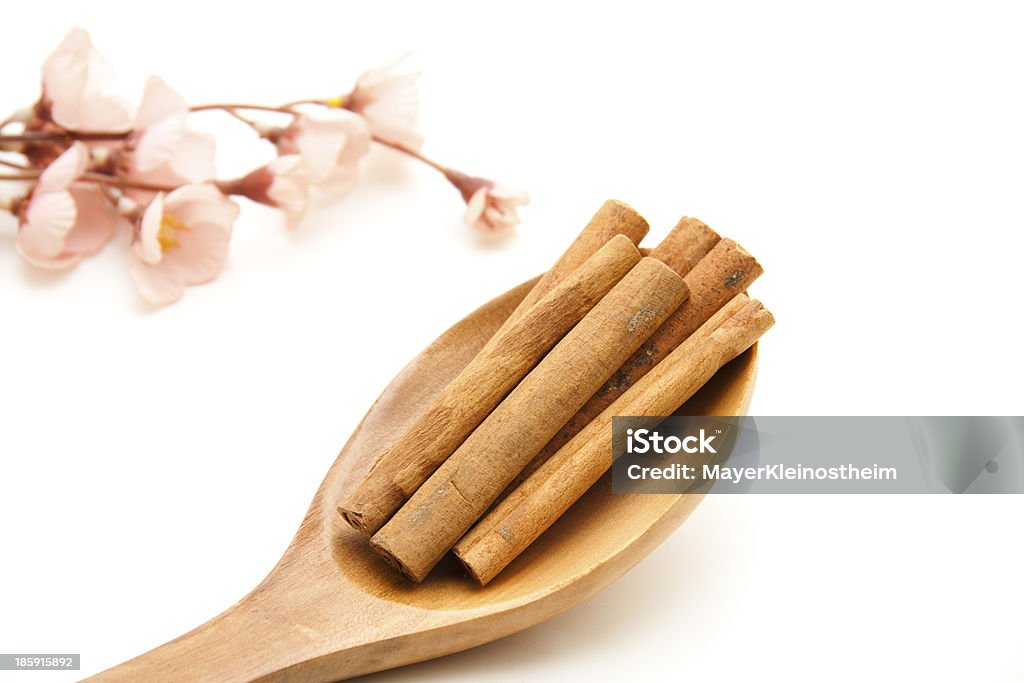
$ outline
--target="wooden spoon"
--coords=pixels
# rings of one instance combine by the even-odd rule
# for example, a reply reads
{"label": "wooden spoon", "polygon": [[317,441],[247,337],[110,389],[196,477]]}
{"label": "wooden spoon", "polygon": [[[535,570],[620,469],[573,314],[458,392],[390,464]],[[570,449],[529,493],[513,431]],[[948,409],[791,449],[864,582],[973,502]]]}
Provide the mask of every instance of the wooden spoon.
{"label": "wooden spoon", "polygon": [[[410,583],[369,550],[365,537],[344,524],[335,508],[363,477],[376,456],[400,435],[437,392],[464,367],[530,289],[531,280],[490,301],[445,332],[396,376],[364,417],[324,479],[294,539],[275,568],[252,592],[226,611],[183,636],[87,680],[94,681],[218,681],[334,681],[446,655],[510,635],[552,617],[599,591],[636,564],[681,524],[701,500],[701,495],[612,495],[608,476],[595,485],[572,509],[484,589],[462,574],[456,562],[448,558],[420,585]],[[756,346],[726,366],[680,410],[683,415],[745,415],[753,387],[756,367]]]}

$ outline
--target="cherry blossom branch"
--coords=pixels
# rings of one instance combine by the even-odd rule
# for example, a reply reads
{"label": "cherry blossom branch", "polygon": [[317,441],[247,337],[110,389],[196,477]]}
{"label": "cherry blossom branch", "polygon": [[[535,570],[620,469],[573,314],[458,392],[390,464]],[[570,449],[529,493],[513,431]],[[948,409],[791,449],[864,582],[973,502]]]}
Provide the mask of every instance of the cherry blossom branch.
{"label": "cherry blossom branch", "polygon": [[[291,110],[295,107],[305,105],[314,105],[330,108],[344,108],[344,103],[347,98],[338,97],[331,100],[308,99],[304,100],[296,100],[276,107],[272,106],[247,103],[216,103],[189,107],[191,112],[196,112],[212,110],[222,110],[248,125],[262,135],[264,128],[261,124],[238,114],[237,110],[267,111],[274,113],[298,116],[297,112]],[[373,135],[372,140],[377,143],[391,148],[402,153],[435,169],[453,182],[453,177],[457,178],[464,175],[445,166],[430,158],[413,148],[402,143],[386,139],[378,135]],[[237,186],[222,183],[222,187],[232,187]]]}
{"label": "cherry blossom branch", "polygon": [[[306,104],[317,105],[329,109],[345,109],[346,100],[352,99],[350,95],[343,97],[335,97],[328,99],[296,99],[278,106],[238,102],[219,102],[190,106],[189,112],[203,112],[220,110],[232,116],[262,135],[265,129],[261,124],[239,114],[237,110],[246,110],[256,112],[269,112],[273,114],[286,114],[295,117],[300,115],[293,110],[298,106]],[[468,201],[480,184],[472,182],[477,179],[443,165],[428,157],[414,147],[376,135],[371,135],[373,141],[391,148],[436,170],[456,186]],[[225,194],[239,194],[240,179],[230,181],[220,181],[219,186],[223,189],[230,187],[233,191],[225,191]],[[467,183],[473,186],[467,192]]]}
{"label": "cherry blossom branch", "polygon": [[466,221],[485,232],[503,230],[513,226],[518,222],[516,207],[528,203],[529,198],[526,193],[507,189],[497,185],[494,181],[469,175],[443,165],[412,148],[377,136],[373,136],[374,142],[389,147],[418,160],[440,172],[460,193],[467,204]]}
{"label": "cherry blossom branch", "polygon": [[[18,223],[16,246],[20,255],[35,267],[65,270],[100,250],[119,231],[130,232],[129,273],[142,298],[158,306],[178,300],[187,286],[212,280],[222,266],[239,209],[236,196],[283,211],[289,228],[301,221],[313,189],[334,197],[353,189],[361,163],[375,141],[437,170],[459,191],[466,203],[465,221],[482,232],[498,233],[519,223],[515,208],[527,202],[526,194],[509,191],[493,181],[456,171],[423,154],[418,122],[418,73],[397,70],[398,61],[362,74],[348,94],[320,99],[299,99],[277,106],[250,103],[220,102],[191,106],[159,77],[150,78],[135,112],[123,99],[106,94],[112,69],[93,47],[87,32],[74,28],[42,67],[42,92],[27,107],[0,121],[0,150],[20,155],[0,161],[0,181],[30,182],[23,196],[0,199],[0,208],[15,213]],[[254,130],[275,151],[272,159],[239,177],[219,181],[214,165],[214,136],[189,128],[187,114],[220,110]]]}
{"label": "cherry blossom branch", "polygon": [[69,129],[59,131],[27,131],[16,134],[0,134],[0,143],[15,142],[29,143],[34,142],[70,142],[75,140],[86,141],[122,141],[131,135],[131,131],[119,132],[82,132]]}

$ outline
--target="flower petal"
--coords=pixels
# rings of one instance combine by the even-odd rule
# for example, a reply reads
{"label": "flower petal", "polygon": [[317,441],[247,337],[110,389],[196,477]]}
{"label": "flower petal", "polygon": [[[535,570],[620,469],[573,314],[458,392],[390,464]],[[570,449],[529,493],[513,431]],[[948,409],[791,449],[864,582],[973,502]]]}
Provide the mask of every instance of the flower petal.
{"label": "flower petal", "polygon": [[171,163],[171,167],[175,174],[186,182],[197,183],[213,179],[217,175],[214,163],[215,151],[215,141],[213,136],[206,133],[190,130],[185,128]]}
{"label": "flower petal", "polygon": [[[368,153],[370,140],[369,126],[363,117],[347,110],[331,112],[328,118],[301,116],[286,129],[278,142],[278,152],[283,155],[300,154],[305,161],[309,182],[316,184],[325,183],[334,184],[331,179],[339,165],[351,166],[341,174],[347,179],[356,174],[356,162]],[[346,189],[350,183],[346,180]]]}
{"label": "flower petal", "polygon": [[297,226],[305,214],[308,205],[309,185],[307,168],[302,155],[287,155],[279,157],[268,164],[267,168],[273,179],[267,191],[268,198],[286,215],[286,223],[289,228]]}
{"label": "flower petal", "polygon": [[[87,32],[79,28],[73,28],[44,63],[42,69],[42,77],[45,96],[51,100],[56,101],[63,99],[77,99],[84,89],[88,75],[90,54],[93,50],[91,40]],[[102,75],[98,72],[93,76],[96,78]]]}
{"label": "flower petal", "polygon": [[42,73],[44,100],[50,104],[51,116],[56,123],[71,130],[121,132],[130,129],[131,119],[127,105],[119,98],[104,95],[102,91],[113,79],[113,68],[93,47],[88,34],[80,29],[73,29],[44,63]]}
{"label": "flower petal", "polygon": [[131,125],[131,114],[128,104],[120,97],[100,95],[86,95],[80,100],[73,103],[55,102],[51,113],[54,121],[67,129],[82,132],[123,132],[129,130]]}
{"label": "flower petal", "polygon": [[17,250],[24,260],[36,267],[52,271],[65,270],[71,268],[84,258],[84,254],[79,254],[67,252],[63,252],[55,256],[46,256],[38,254],[24,248],[20,245],[17,245]]}
{"label": "flower petal", "polygon": [[139,129],[148,128],[155,125],[165,119],[173,117],[182,117],[188,113],[188,106],[183,97],[158,76],[151,76],[147,81],[142,100],[135,118],[135,127]]}
{"label": "flower petal", "polygon": [[143,178],[145,174],[150,173],[170,163],[184,135],[184,115],[176,115],[159,120],[143,130],[138,137],[132,157],[133,173],[137,179]]}
{"label": "flower petal", "polygon": [[395,61],[364,73],[358,80],[347,106],[354,111],[362,114],[366,117],[374,136],[415,149],[422,147],[422,137],[418,131],[418,113],[419,95],[417,87],[418,71],[396,72],[396,67],[404,59],[404,55]]}
{"label": "flower petal", "polygon": [[239,211],[238,205],[227,197],[214,186],[208,183],[198,183],[181,187],[168,194],[165,201],[165,211],[172,213],[179,220],[188,225],[201,222],[209,222],[224,225],[230,232],[230,227],[236,219]]}
{"label": "flower petal", "polygon": [[40,194],[64,190],[73,182],[84,173],[88,165],[89,159],[88,149],[82,142],[75,142],[45,169],[40,176],[35,192]]}
{"label": "flower petal", "polygon": [[399,100],[382,100],[366,107],[363,112],[369,122],[374,134],[379,138],[417,150],[421,148],[423,143],[423,136],[418,130],[418,116],[416,112],[419,102],[405,103]]}
{"label": "flower petal", "polygon": [[151,201],[144,211],[140,223],[139,237],[133,244],[133,251],[140,260],[148,264],[158,264],[162,256],[162,249],[158,239],[163,219],[165,197],[164,193],[158,193]]}
{"label": "flower petal", "polygon": [[467,202],[467,206],[464,218],[465,222],[474,226],[484,213],[486,206],[488,192],[485,186],[478,188]]}
{"label": "flower petal", "polygon": [[77,214],[75,224],[65,238],[65,251],[82,256],[89,255],[97,252],[111,240],[119,228],[130,228],[131,224],[122,216],[115,211],[101,191],[94,187],[75,186],[69,190],[76,203]]}
{"label": "flower petal", "polygon": [[134,148],[129,176],[134,180],[162,185],[178,185],[209,180],[215,176],[214,158],[215,144],[211,135],[190,130],[186,127],[188,108],[184,100],[160,78],[154,76],[149,79],[143,101],[136,119],[136,128],[139,132]]}
{"label": "flower petal", "polygon": [[17,240],[18,250],[37,259],[44,259],[56,257],[64,251],[65,238],[74,225],[78,209],[69,191],[58,191],[37,194],[30,199],[26,215],[26,222],[19,230]]}
{"label": "flower petal", "polygon": [[505,203],[515,206],[520,206],[527,205],[530,201],[529,194],[525,191],[513,189],[499,185],[495,185],[490,189],[490,194],[497,199]]}
{"label": "flower petal", "polygon": [[155,305],[166,305],[179,300],[185,290],[185,284],[175,269],[164,264],[150,265],[140,259],[134,252],[129,255],[129,273],[135,287],[142,298],[149,303]]}
{"label": "flower petal", "polygon": [[[393,72],[400,64],[412,55],[412,50],[403,53],[394,58],[390,61],[364,72],[357,81],[357,87],[368,88],[376,87],[394,77]],[[419,72],[413,71],[409,75],[419,76]]]}
{"label": "flower petal", "polygon": [[344,125],[346,136],[345,144],[338,159],[339,163],[352,164],[368,154],[370,147],[371,132],[369,124],[365,118],[354,113],[346,111],[340,113],[344,115],[340,120]]}
{"label": "flower petal", "polygon": [[518,217],[514,211],[498,205],[488,207],[484,215],[485,220],[492,230],[497,231],[503,231],[513,227],[519,223]]}
{"label": "flower petal", "polygon": [[318,182],[328,176],[336,165],[348,138],[345,123],[339,120],[323,120],[303,117],[295,123],[294,134],[281,139],[285,144],[282,152],[301,155],[305,159],[312,183]]}
{"label": "flower petal", "polygon": [[73,28],[43,64],[42,71],[44,93],[52,102],[77,99],[85,92],[97,92],[108,85],[114,76],[112,66],[94,49],[89,34],[80,28]]}
{"label": "flower petal", "polygon": [[189,225],[189,231],[180,233],[181,246],[167,251],[164,256],[164,265],[174,268],[184,284],[193,285],[209,282],[219,273],[226,259],[231,231],[218,224],[204,222]]}

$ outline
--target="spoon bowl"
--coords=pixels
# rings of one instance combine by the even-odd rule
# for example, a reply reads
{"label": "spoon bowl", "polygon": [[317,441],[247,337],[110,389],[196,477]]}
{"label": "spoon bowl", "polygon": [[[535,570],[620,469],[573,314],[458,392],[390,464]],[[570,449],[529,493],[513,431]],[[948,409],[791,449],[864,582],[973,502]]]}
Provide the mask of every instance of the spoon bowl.
{"label": "spoon bowl", "polygon": [[[699,494],[671,495],[613,495],[608,474],[491,583],[482,588],[466,576],[450,556],[421,584],[411,583],[383,562],[368,546],[366,537],[346,525],[335,508],[360,482],[379,453],[396,440],[441,389],[459,373],[530,289],[531,280],[491,300],[443,333],[395,377],[367,413],[328,472],[294,538],[277,565],[255,589],[229,609],[181,637],[88,679],[92,681],[292,681],[329,682],[438,657],[501,638],[551,618],[602,589],[642,559],[686,519],[703,497]],[[726,366],[678,411],[682,415],[742,415],[747,411],[756,375],[756,345]]]}

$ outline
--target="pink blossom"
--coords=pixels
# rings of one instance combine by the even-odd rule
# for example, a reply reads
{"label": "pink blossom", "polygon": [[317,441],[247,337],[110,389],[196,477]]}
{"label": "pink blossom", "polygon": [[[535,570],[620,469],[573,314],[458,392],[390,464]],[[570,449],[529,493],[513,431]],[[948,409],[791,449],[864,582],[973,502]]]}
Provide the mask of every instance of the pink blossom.
{"label": "pink blossom", "polygon": [[131,119],[129,107],[122,99],[105,94],[104,91],[113,79],[113,68],[94,48],[87,32],[77,28],[71,30],[56,50],[45,62],[42,69],[43,93],[41,104],[55,123],[67,129],[84,132],[123,132],[130,129]]}
{"label": "pink blossom", "polygon": [[123,160],[119,170],[127,177],[133,180],[158,185],[173,186],[210,180],[215,176],[214,158],[215,144],[212,136],[189,129],[186,124],[189,107],[183,98],[158,77],[152,76],[147,82],[142,101],[135,118],[135,132],[130,142],[126,169]]}
{"label": "pink blossom", "polygon": [[337,111],[329,118],[315,118],[304,115],[298,115],[291,124],[273,138],[281,155],[300,155],[305,163],[309,183],[320,187],[332,195],[338,196],[350,190],[358,178],[358,161],[369,152],[370,131],[365,120],[360,116],[348,111]]}
{"label": "pink blossom", "polygon": [[96,252],[112,238],[119,226],[127,225],[126,221],[120,217],[98,188],[76,182],[86,170],[89,159],[88,149],[81,143],[75,143],[44,170],[27,203],[17,237],[16,248],[26,260],[37,266],[49,269],[63,269],[74,265],[85,256]]}
{"label": "pink blossom", "polygon": [[181,297],[186,286],[209,282],[219,273],[225,260],[232,228],[239,211],[238,206],[210,183],[185,185],[167,194],[158,193],[142,214],[138,236],[132,247],[128,270],[141,297],[155,306],[172,303]]}
{"label": "pink blossom", "polygon": [[420,75],[418,71],[398,71],[397,67],[405,56],[398,59],[363,74],[357,81],[355,88],[343,102],[344,107],[366,117],[373,135],[382,139],[417,151],[422,145],[423,140],[418,128],[418,96],[417,81]]}
{"label": "pink blossom", "polygon": [[232,186],[231,191],[263,204],[282,210],[285,214],[288,227],[295,227],[301,220],[305,213],[308,203],[309,172],[302,156],[295,154],[279,157],[250,173]]}
{"label": "pink blossom", "polygon": [[467,209],[465,215],[465,222],[481,232],[497,234],[507,231],[520,223],[515,207],[529,204],[529,196],[526,192],[506,188],[492,183],[491,185],[483,185],[474,192],[467,202]]}

